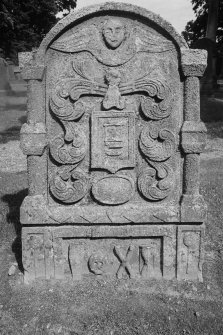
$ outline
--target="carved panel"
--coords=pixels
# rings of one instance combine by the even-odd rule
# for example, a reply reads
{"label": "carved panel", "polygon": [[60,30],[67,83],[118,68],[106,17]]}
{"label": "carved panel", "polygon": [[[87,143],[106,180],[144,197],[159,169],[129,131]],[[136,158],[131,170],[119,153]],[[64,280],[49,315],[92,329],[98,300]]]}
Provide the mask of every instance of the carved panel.
{"label": "carved panel", "polygon": [[24,268],[25,271],[29,272],[30,277],[34,277],[35,278],[40,277],[44,278],[45,276],[45,267],[44,246],[44,235],[42,234],[28,234],[26,237],[26,243],[25,241],[24,245],[26,248],[25,252],[26,254],[26,259],[23,264]]}
{"label": "carved panel", "polygon": [[[149,203],[171,198],[175,177],[175,166],[176,136],[175,131],[176,87],[176,79],[178,59],[174,44],[152,28],[123,17],[107,16],[99,18],[93,18],[64,33],[50,45],[49,54],[54,61],[48,64],[49,105],[50,117],[50,159],[49,198],[52,204],[56,201],[71,205],[80,201],[80,205],[115,206],[114,216],[124,222],[129,221],[140,222],[141,215],[137,214],[128,219],[116,212],[118,207],[127,203]],[[92,222],[113,221],[113,215],[106,215],[97,219],[95,213],[89,217],[84,214],[74,220]],[[80,172],[91,181],[91,188],[84,177],[79,178]],[[78,177],[72,177],[78,165]],[[67,165],[70,172],[65,172],[63,165]],[[57,69],[58,59],[63,66]]]}
{"label": "carved panel", "polygon": [[161,278],[163,273],[163,239],[161,238],[151,238],[146,245],[139,246],[140,264],[139,263],[141,277],[145,279],[152,278]]}
{"label": "carved panel", "polygon": [[48,279],[53,277],[53,254],[54,252],[51,233],[47,230],[43,231],[44,230],[38,228],[33,230],[28,228],[28,232],[23,230],[22,236],[23,258],[23,262],[25,277],[25,282],[28,283],[36,278]]}
{"label": "carved panel", "polygon": [[107,276],[108,278],[129,279],[138,279],[143,280],[153,278],[174,278],[176,273],[176,230],[173,225],[151,226],[152,225],[118,226],[107,226],[103,225],[95,226],[90,225],[80,226],[63,225],[49,229],[47,226],[24,227],[22,239],[24,252],[26,252],[24,259],[25,277],[28,281],[39,277],[44,278],[48,278],[81,280],[83,276],[87,275],[92,276]]}
{"label": "carved panel", "polygon": [[178,260],[178,267],[177,271],[178,271],[177,275],[179,279],[196,280],[203,281],[202,274],[203,252],[203,248],[202,243],[203,239],[204,229],[202,226],[197,226],[193,227],[189,226],[178,227],[178,252],[177,256]]}
{"label": "carved panel", "polygon": [[135,130],[134,113],[130,111],[123,112],[112,111],[108,112],[92,112],[92,132],[91,136],[92,146],[92,155],[91,168],[105,169],[113,173],[121,169],[135,166]]}

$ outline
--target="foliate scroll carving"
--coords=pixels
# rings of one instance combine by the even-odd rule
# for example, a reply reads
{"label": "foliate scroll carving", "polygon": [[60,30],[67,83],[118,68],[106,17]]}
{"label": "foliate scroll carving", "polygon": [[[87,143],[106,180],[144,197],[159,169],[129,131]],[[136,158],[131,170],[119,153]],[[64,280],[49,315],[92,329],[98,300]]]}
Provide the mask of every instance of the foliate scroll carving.
{"label": "foliate scroll carving", "polygon": [[155,166],[152,168],[147,168],[139,175],[138,180],[138,186],[139,190],[144,197],[149,200],[154,201],[158,201],[166,198],[172,190],[173,186],[174,178],[173,170],[169,165],[165,163],[159,164],[152,164]]}
{"label": "foliate scroll carving", "polygon": [[158,129],[158,127],[154,126],[148,126],[143,129],[140,136],[140,148],[146,157],[147,156],[150,160],[159,162],[160,161],[164,161],[171,157],[174,151],[175,147],[175,138],[172,132],[166,129]]}
{"label": "foliate scroll carving", "polygon": [[165,118],[169,116],[171,112],[171,103],[172,97],[171,90],[167,83],[165,83],[165,80],[153,79],[146,80],[146,77],[140,80],[138,84],[141,88],[147,91],[149,97],[141,96],[141,105],[142,111],[145,117],[155,120],[159,120]]}
{"label": "foliate scroll carving", "polygon": [[52,91],[50,101],[50,106],[52,111],[55,115],[55,116],[61,120],[71,121],[75,120],[79,118],[84,114],[87,109],[87,106],[81,101],[72,101],[71,97],[70,96],[70,86],[73,80],[69,79],[64,79],[66,80],[61,80]]}
{"label": "foliate scroll carving", "polygon": [[151,78],[150,74],[146,73],[135,80],[120,84],[120,91],[122,95],[133,93],[138,93],[143,94],[141,98],[141,108],[143,113],[145,117],[155,120],[159,120],[168,117],[171,113],[171,103],[172,97],[171,90],[167,83],[166,83],[164,78],[160,79]]}
{"label": "foliate scroll carving", "polygon": [[70,204],[77,202],[83,198],[89,189],[89,184],[88,179],[83,173],[73,169],[74,168],[62,168],[57,171],[53,176],[50,181],[50,190],[54,197],[64,203]]}
{"label": "foliate scroll carving", "polygon": [[90,78],[84,71],[84,62],[78,63],[77,64],[73,62],[73,67],[75,74],[79,77],[61,79],[58,83],[56,87],[52,92],[50,101],[50,105],[53,112],[60,120],[77,120],[88,108],[85,103],[79,100],[83,95],[91,95],[103,97],[102,103],[104,110],[108,110],[115,108],[122,111],[126,106],[124,95],[139,93],[143,95],[141,99],[141,104],[142,110],[145,116],[152,119],[157,120],[165,118],[171,114],[171,99],[172,97],[170,87],[165,83],[165,79],[157,79],[151,78],[149,73],[144,74],[136,79],[125,82],[122,81],[122,75],[120,71],[116,69],[110,69],[105,72],[103,82],[96,81],[94,78]]}
{"label": "foliate scroll carving", "polygon": [[175,139],[174,135],[170,130],[166,129],[158,129],[158,127],[153,125],[149,125],[143,129],[140,135],[140,139],[139,144],[141,150],[150,166],[141,172],[138,178],[138,186],[139,190],[144,197],[149,200],[154,201],[158,201],[163,199],[167,197],[171,191],[173,187],[174,181],[174,174],[169,162],[169,158],[173,155],[175,147]]}
{"label": "foliate scroll carving", "polygon": [[53,138],[50,144],[50,152],[52,156],[58,163],[65,164],[76,164],[80,162],[84,157],[86,152],[87,142],[86,137],[82,129],[78,125],[67,122],[65,125],[66,133],[65,137],[62,135]]}
{"label": "foliate scroll carving", "polygon": [[171,94],[168,89],[167,92],[170,94],[168,94],[161,100],[157,99],[155,102],[153,98],[147,97],[141,97],[141,106],[144,116],[153,120],[160,120],[168,117],[171,113]]}

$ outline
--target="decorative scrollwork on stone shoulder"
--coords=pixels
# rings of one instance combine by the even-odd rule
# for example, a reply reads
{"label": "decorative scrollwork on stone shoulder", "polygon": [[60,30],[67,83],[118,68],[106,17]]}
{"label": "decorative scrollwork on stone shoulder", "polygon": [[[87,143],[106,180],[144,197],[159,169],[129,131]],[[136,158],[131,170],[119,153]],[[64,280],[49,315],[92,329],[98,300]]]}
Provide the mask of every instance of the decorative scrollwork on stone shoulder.
{"label": "decorative scrollwork on stone shoulder", "polygon": [[81,101],[76,101],[71,99],[70,94],[70,87],[72,79],[73,78],[68,78],[70,79],[63,80],[58,84],[56,86],[52,91],[50,99],[50,105],[51,109],[55,116],[61,120],[72,121],[77,119],[81,117],[87,110],[88,109],[85,103]]}
{"label": "decorative scrollwork on stone shoulder", "polygon": [[70,204],[75,203],[81,200],[85,195],[89,189],[89,184],[88,179],[83,173],[76,170],[70,170],[70,168],[66,169],[62,168],[62,169],[58,170],[55,175],[53,175],[50,181],[50,190],[54,197],[62,202],[66,204]]}
{"label": "decorative scrollwork on stone shoulder", "polygon": [[143,93],[147,95],[141,95],[141,108],[143,113],[145,117],[154,120],[158,120],[163,119],[169,116],[171,112],[171,102],[172,98],[171,89],[165,81],[165,79],[158,79],[150,78],[150,74],[146,72],[146,74],[136,79],[136,80],[125,83],[120,83],[120,91],[122,95],[133,93]]}
{"label": "decorative scrollwork on stone shoulder", "polygon": [[170,88],[165,84],[158,80],[149,80],[148,85],[148,89],[147,87],[149,97],[147,96],[142,96],[141,99],[141,108],[144,115],[144,116],[153,120],[160,120],[166,118],[170,115],[171,111],[171,103],[172,97]]}
{"label": "decorative scrollwork on stone shoulder", "polygon": [[66,123],[65,130],[66,128],[66,133],[65,138],[63,135],[57,136],[53,138],[50,144],[50,151],[51,155],[58,163],[63,164],[78,164],[85,157],[87,145],[87,140],[85,135],[82,129],[75,124]]}
{"label": "decorative scrollwork on stone shoulder", "polygon": [[174,183],[173,174],[173,169],[167,164],[163,163],[159,165],[155,163],[152,168],[148,168],[142,171],[138,178],[138,187],[141,194],[147,199],[153,201],[159,201],[165,199],[169,195],[173,188]]}
{"label": "decorative scrollwork on stone shoulder", "polygon": [[141,108],[144,115],[145,116],[153,120],[160,120],[168,117],[171,113],[171,108],[170,99],[168,99],[161,101],[157,101],[149,97],[142,96],[141,99]]}
{"label": "decorative scrollwork on stone shoulder", "polygon": [[159,129],[155,126],[154,125],[150,126],[150,125],[143,129],[140,135],[140,140],[139,142],[140,148],[144,155],[150,160],[159,162],[167,160],[173,154],[175,147],[175,139],[174,135],[170,130],[164,129]]}

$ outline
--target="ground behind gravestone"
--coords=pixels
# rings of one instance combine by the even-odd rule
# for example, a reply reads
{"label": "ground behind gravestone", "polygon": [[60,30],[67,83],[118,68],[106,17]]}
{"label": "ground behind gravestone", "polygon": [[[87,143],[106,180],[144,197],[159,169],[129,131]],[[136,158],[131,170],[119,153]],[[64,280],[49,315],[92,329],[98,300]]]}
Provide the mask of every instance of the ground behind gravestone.
{"label": "ground behind gravestone", "polygon": [[[22,285],[21,245],[20,240],[19,207],[27,192],[27,178],[25,158],[19,148],[19,129],[26,119],[25,105],[26,101],[22,86],[12,95],[0,100],[0,158],[0,175],[1,189],[0,204],[1,208],[0,219],[0,335],[16,334],[23,335],[73,334],[88,335],[156,335],[160,334],[171,335],[201,334],[206,335],[223,334],[223,232],[222,228],[223,222],[223,121],[207,123],[208,133],[208,144],[205,152],[201,157],[201,192],[204,196],[208,204],[208,216],[205,241],[204,282],[200,283],[169,281],[157,281],[153,280],[143,283],[135,281],[112,281],[93,277],[91,281],[73,284],[68,282],[66,284],[55,282],[48,283],[38,282],[34,285]],[[12,274],[8,276],[9,268]]]}

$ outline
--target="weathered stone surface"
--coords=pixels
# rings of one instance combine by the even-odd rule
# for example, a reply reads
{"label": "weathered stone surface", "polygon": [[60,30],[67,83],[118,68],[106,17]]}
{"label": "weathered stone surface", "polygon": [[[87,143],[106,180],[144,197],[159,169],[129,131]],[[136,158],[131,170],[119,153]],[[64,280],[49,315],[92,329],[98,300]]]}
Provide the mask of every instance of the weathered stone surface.
{"label": "weathered stone surface", "polygon": [[184,194],[182,198],[181,205],[181,222],[185,223],[187,222],[191,222],[195,223],[196,222],[201,223],[206,221],[207,217],[207,207],[204,200],[202,196],[198,194],[193,194],[191,195],[188,191],[188,194]]}
{"label": "weathered stone surface", "polygon": [[24,68],[22,72],[22,76],[24,80],[31,80],[33,79],[42,80],[43,78],[45,67],[43,66],[32,66],[28,67],[28,66]]}
{"label": "weathered stone surface", "polygon": [[[205,129],[199,119],[199,79],[205,67],[205,52],[190,49],[172,27],[157,15],[135,6],[118,3],[105,3],[74,12],[59,22],[48,34],[33,57],[31,63],[23,69],[24,78],[28,81],[28,124],[23,126],[21,133],[22,148],[28,156],[29,182],[29,193],[21,207],[21,222],[23,226],[23,256],[26,282],[38,277],[63,279],[69,277],[78,280],[87,275],[142,279],[159,278],[200,279],[201,275],[193,264],[189,276],[182,259],[182,269],[178,276],[177,253],[181,256],[188,243],[179,252],[176,232],[179,225],[197,227],[205,221],[202,215],[203,203],[199,194],[199,153],[203,150],[205,139]],[[195,234],[194,243],[198,249],[200,244]],[[194,260],[189,256],[187,268]],[[183,229],[180,237],[185,241]]]}
{"label": "weathered stone surface", "polygon": [[186,76],[193,76],[202,77],[206,68],[207,64],[207,52],[206,50],[194,49],[187,50],[189,49],[185,50],[182,50],[182,66],[183,74]]}
{"label": "weathered stone surface", "polygon": [[201,121],[200,123],[191,121],[185,121],[182,128],[182,147],[185,153],[202,153],[206,145],[206,133],[207,131],[205,126]]}
{"label": "weathered stone surface", "polygon": [[[54,278],[58,279],[71,278],[78,280],[87,275],[102,276],[122,278],[139,279],[162,278],[171,279],[175,277],[176,250],[176,226],[171,225],[151,226],[128,226],[108,227],[103,225],[94,228],[75,226],[52,227],[47,229],[46,227],[28,227],[23,229],[23,251],[24,255],[23,259],[25,271],[25,280],[27,283],[34,278]],[[126,239],[126,232],[129,238]],[[77,237],[81,238],[81,243]]]}
{"label": "weathered stone surface", "polygon": [[204,226],[179,226],[177,236],[178,243],[177,260],[177,276],[179,279],[183,279],[196,280],[203,281],[202,272],[202,266],[204,257],[203,252],[204,254],[203,248]]}
{"label": "weathered stone surface", "polygon": [[19,67],[22,69],[28,65],[31,65],[33,60],[33,53],[31,52],[20,52],[19,51],[18,56]]}
{"label": "weathered stone surface", "polygon": [[29,124],[25,123],[22,127],[20,133],[21,148],[22,148],[24,154],[29,155],[34,155],[41,156],[47,144],[45,123],[41,123]]}

